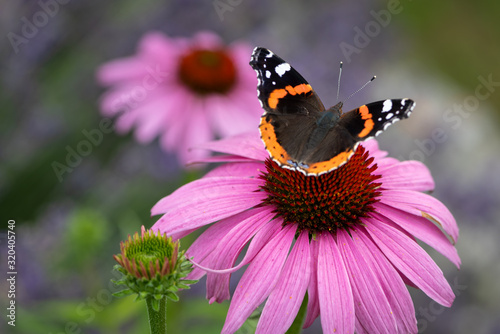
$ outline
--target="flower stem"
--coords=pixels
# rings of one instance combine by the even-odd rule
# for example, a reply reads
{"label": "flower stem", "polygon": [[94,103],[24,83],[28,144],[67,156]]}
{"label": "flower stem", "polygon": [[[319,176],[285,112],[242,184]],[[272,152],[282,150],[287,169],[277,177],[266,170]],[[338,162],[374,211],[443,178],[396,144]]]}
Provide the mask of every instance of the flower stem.
{"label": "flower stem", "polygon": [[150,327],[150,334],[167,334],[166,309],[166,297],[162,298],[158,301],[159,303],[159,310],[157,311],[153,308],[154,301],[152,296],[147,296],[146,301],[148,312]]}

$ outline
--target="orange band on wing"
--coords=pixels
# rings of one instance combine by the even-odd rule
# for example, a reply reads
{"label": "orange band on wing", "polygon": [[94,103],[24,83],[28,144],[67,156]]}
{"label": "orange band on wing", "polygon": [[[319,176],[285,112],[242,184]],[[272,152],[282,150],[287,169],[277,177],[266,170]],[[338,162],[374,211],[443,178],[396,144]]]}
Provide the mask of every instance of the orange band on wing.
{"label": "orange band on wing", "polygon": [[286,89],[276,89],[271,92],[268,99],[268,104],[271,109],[275,109],[277,106],[279,102],[279,100],[289,94],[292,95],[302,94],[306,94],[312,91],[312,87],[308,84],[300,84],[294,87],[293,87],[289,85],[284,88]]}
{"label": "orange band on wing", "polygon": [[367,136],[373,129],[375,124],[373,120],[372,119],[372,115],[369,111],[368,107],[366,105],[362,105],[364,106],[359,107],[359,112],[361,116],[362,119],[365,120],[364,124],[364,128],[358,135],[358,137],[363,138]]}
{"label": "orange band on wing", "polygon": [[308,84],[300,84],[294,87],[295,91],[299,94],[304,94],[308,93],[312,91],[312,87]]}
{"label": "orange band on wing", "polygon": [[272,91],[268,99],[268,104],[270,108],[274,109],[277,107],[279,100],[288,94],[286,90],[284,89],[277,89],[273,91]]}
{"label": "orange band on wing", "polygon": [[325,173],[333,169],[337,168],[347,162],[353,153],[353,149],[346,151],[339,154],[327,161],[324,161],[311,164],[309,167],[304,169],[307,173],[313,174],[317,174],[317,175]]}
{"label": "orange band on wing", "polygon": [[285,164],[286,165],[290,159],[290,157],[283,147],[278,143],[277,138],[272,125],[267,120],[265,115],[261,117],[261,121],[259,127],[261,138],[265,145],[266,149],[271,156],[274,161],[281,165]]}

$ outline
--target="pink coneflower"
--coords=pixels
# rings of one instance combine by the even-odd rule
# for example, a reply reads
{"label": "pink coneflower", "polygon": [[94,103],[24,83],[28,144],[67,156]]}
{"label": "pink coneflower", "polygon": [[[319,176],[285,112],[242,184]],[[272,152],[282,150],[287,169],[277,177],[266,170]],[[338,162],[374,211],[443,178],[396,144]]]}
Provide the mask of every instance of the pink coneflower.
{"label": "pink coneflower", "polygon": [[[153,227],[176,238],[180,238],[205,225],[213,223],[189,248],[186,255],[205,268],[214,268],[207,273],[207,299],[219,302],[230,298],[229,283],[230,274],[244,265],[248,266],[234,292],[222,333],[234,333],[258,306],[266,300],[257,328],[257,333],[284,333],[292,323],[307,292],[308,296],[307,316],[303,327],[309,326],[320,315],[324,333],[417,333],[414,307],[405,283],[419,288],[438,303],[450,307],[454,299],[454,295],[442,272],[430,257],[417,243],[416,238],[433,247],[459,267],[460,259],[453,244],[458,239],[458,227],[450,212],[441,202],[422,192],[433,190],[434,182],[427,168],[418,161],[400,162],[379,150],[376,140],[364,141],[346,164],[331,172],[318,176],[305,176],[302,172],[281,168],[270,159],[257,135],[242,135],[203,145],[207,149],[227,154],[216,158],[227,163],[218,167],[199,180],[187,184],[158,202],[152,209],[152,215],[164,214]],[[241,250],[248,244],[248,249],[242,261],[233,268]],[[195,280],[206,272],[197,267],[191,274]]]}
{"label": "pink coneflower", "polygon": [[111,87],[104,95],[101,102],[102,113],[106,116],[118,116],[116,127],[117,131],[123,133],[135,128],[135,136],[139,142],[146,143],[159,136],[161,146],[167,151],[177,152],[179,160],[183,163],[201,155],[188,151],[191,147],[215,138],[237,134],[257,127],[262,110],[255,96],[255,87],[257,83],[254,72],[248,65],[248,55],[251,51],[251,47],[245,43],[236,42],[228,46],[224,45],[218,36],[209,32],[200,32],[191,39],[183,38],[170,38],[159,32],[152,32],[145,35],[139,43],[137,54],[132,57],[110,61],[99,68],[97,74],[99,82]]}

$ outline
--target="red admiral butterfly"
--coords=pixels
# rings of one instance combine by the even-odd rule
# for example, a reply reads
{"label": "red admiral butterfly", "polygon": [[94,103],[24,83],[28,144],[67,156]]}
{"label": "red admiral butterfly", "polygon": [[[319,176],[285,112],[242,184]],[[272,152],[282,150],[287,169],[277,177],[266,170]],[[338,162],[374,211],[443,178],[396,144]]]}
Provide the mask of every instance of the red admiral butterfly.
{"label": "red admiral butterfly", "polygon": [[265,111],[259,126],[261,137],[272,159],[282,167],[299,171],[307,175],[320,175],[333,170],[346,163],[355,151],[360,142],[378,135],[394,122],[409,116],[415,105],[412,99],[388,99],[367,104],[345,113],[342,112],[343,101],[327,110],[308,82],[286,62],[268,49],[256,47],[252,55],[250,64],[257,73],[258,81],[258,97]]}

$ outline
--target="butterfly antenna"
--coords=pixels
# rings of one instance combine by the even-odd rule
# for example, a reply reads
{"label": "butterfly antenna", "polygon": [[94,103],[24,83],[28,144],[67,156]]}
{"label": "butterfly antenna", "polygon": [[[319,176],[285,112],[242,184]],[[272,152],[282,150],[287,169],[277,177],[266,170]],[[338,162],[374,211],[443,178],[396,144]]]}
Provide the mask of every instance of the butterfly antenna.
{"label": "butterfly antenna", "polygon": [[338,80],[337,97],[337,102],[339,98],[340,87],[340,83],[342,71],[343,62],[341,60],[340,64],[339,75]]}
{"label": "butterfly antenna", "polygon": [[344,102],[344,103],[352,97],[357,93],[363,89],[365,87],[371,82],[376,79],[376,76],[373,76],[370,80],[366,82],[363,86],[350,95]]}

